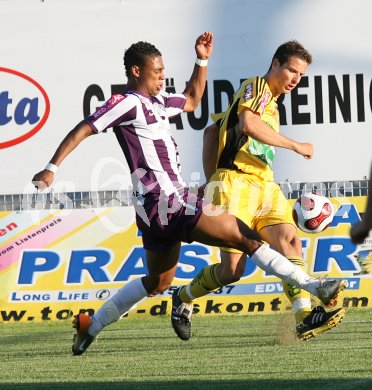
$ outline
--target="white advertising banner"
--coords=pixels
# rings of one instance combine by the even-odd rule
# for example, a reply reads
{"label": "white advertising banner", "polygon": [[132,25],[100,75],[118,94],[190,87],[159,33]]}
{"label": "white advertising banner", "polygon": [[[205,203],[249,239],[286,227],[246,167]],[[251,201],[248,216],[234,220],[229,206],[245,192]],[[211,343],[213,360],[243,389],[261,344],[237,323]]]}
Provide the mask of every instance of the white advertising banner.
{"label": "white advertising banner", "polygon": [[[276,181],[318,181],[359,180],[368,175],[371,159],[372,131],[372,53],[370,49],[372,2],[368,0],[281,0],[246,1],[236,0],[22,0],[1,0],[0,5],[0,52],[0,194],[12,194],[32,191],[30,180],[34,174],[43,168],[64,136],[84,117],[115,93],[121,92],[126,81],[122,59],[124,50],[141,39],[155,44],[162,53],[165,65],[167,89],[182,92],[191,74],[195,57],[194,46],[196,36],[205,31],[213,31],[215,35],[214,55],[210,62],[207,89],[197,112],[181,115],[172,125],[180,151],[185,182],[198,180],[201,170],[202,130],[211,122],[209,113],[224,110],[243,78],[265,74],[270,64],[273,53],[280,44],[290,39],[297,39],[313,54],[313,62],[298,88],[279,105],[283,134],[301,141],[315,143],[315,159],[308,161],[288,150],[278,150],[274,167]],[[113,132],[91,137],[66,159],[56,177],[55,192],[69,191],[125,189],[130,185],[129,173]]]}

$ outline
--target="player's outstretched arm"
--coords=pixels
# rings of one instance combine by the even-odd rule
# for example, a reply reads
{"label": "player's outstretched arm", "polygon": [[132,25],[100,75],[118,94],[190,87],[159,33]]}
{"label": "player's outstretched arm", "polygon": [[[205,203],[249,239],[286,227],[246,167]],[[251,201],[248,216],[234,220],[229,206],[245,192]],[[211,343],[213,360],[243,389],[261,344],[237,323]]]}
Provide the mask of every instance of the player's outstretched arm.
{"label": "player's outstretched arm", "polygon": [[184,109],[185,112],[189,112],[194,111],[197,107],[201,99],[204,92],[206,82],[207,68],[207,62],[208,58],[212,55],[213,49],[213,32],[206,32],[197,38],[195,45],[195,50],[197,58],[197,62],[200,62],[194,65],[194,69],[190,79],[183,93],[187,99]]}
{"label": "player's outstretched arm", "polygon": [[[84,139],[93,134],[91,127],[84,121],[82,121],[72,130],[70,131],[60,144],[49,163],[58,167],[62,162]],[[35,174],[32,180],[35,186],[39,191],[43,191],[47,187],[51,185],[54,179],[54,172],[48,169],[45,169]]]}
{"label": "player's outstretched arm", "polygon": [[351,240],[355,243],[359,244],[363,242],[368,235],[370,230],[372,229],[372,164],[371,166],[369,184],[366,210],[365,214],[363,218],[360,222],[355,224],[351,227],[350,234]]}
{"label": "player's outstretched arm", "polygon": [[244,109],[240,115],[239,122],[240,130],[244,133],[256,140],[268,145],[279,147],[291,150],[299,154],[308,159],[313,158],[313,145],[310,143],[302,143],[289,138],[273,130],[262,121],[259,115],[249,109]]}

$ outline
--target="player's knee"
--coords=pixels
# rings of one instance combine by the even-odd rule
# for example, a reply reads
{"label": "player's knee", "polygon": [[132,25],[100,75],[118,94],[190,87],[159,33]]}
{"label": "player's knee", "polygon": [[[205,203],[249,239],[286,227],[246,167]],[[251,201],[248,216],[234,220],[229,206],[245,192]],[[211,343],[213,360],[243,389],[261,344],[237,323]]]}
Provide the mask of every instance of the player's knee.
{"label": "player's knee", "polygon": [[225,285],[238,282],[243,275],[245,267],[238,265],[240,264],[233,266],[225,266],[221,264],[217,272],[217,276],[221,284]]}
{"label": "player's knee", "polygon": [[301,253],[302,253],[302,243],[300,238],[296,235],[292,241],[291,240],[291,245]]}
{"label": "player's knee", "polygon": [[292,249],[297,250],[301,255],[302,251],[302,243],[300,239],[296,233],[295,235],[289,236],[287,237],[286,242],[285,244],[291,248]]}
{"label": "player's knee", "polygon": [[171,287],[171,283],[169,282],[164,282],[160,283],[155,287],[151,293],[151,295],[157,295],[161,293],[162,293],[167,290]]}
{"label": "player's knee", "polygon": [[162,293],[171,287],[171,284],[172,280],[158,278],[151,277],[153,278],[148,278],[143,281],[143,282],[148,293],[148,296],[155,296],[161,293]]}
{"label": "player's knee", "polygon": [[293,252],[293,250],[298,251],[300,256],[302,252],[302,243],[299,237],[296,233],[291,233],[289,234],[284,234],[278,237],[277,236],[278,243],[273,245],[282,253],[285,253],[289,251]]}
{"label": "player's knee", "polygon": [[239,281],[242,275],[243,274],[239,273],[235,272],[237,273],[224,274],[224,275],[220,277],[220,282],[224,285],[225,285],[237,282]]}

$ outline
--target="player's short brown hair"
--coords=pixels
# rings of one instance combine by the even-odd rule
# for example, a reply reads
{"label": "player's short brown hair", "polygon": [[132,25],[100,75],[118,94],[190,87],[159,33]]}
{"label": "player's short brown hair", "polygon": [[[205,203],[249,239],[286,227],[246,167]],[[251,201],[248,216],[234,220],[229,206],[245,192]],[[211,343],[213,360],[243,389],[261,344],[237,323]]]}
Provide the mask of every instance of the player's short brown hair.
{"label": "player's short brown hair", "polygon": [[280,65],[282,65],[287,62],[288,62],[289,58],[293,57],[297,57],[301,59],[310,65],[312,62],[312,55],[296,40],[291,40],[284,43],[279,46],[274,54],[271,63],[271,67],[275,58],[279,61]]}

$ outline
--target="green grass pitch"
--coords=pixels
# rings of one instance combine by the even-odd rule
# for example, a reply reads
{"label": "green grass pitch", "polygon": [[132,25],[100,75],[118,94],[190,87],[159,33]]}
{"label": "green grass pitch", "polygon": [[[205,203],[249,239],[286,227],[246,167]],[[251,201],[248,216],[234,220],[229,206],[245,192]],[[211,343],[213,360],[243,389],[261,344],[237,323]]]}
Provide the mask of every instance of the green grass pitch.
{"label": "green grass pitch", "polygon": [[105,329],[83,356],[71,356],[72,332],[70,321],[53,322],[0,324],[0,389],[214,389],[359,389],[372,389],[372,310],[348,310],[347,316],[339,326],[307,342],[297,341],[291,331],[293,318],[290,314],[273,315],[193,317],[193,338],[186,342],[179,340],[171,328],[169,316],[124,319]]}

